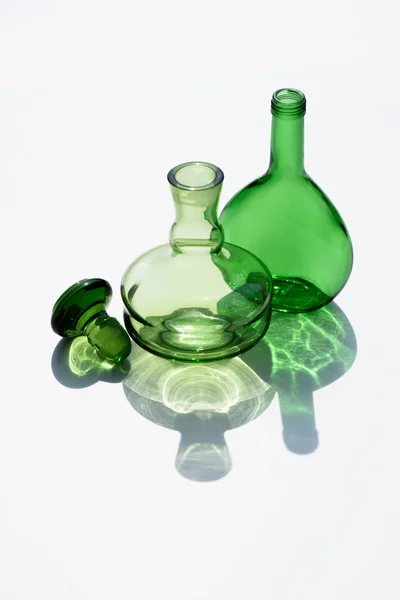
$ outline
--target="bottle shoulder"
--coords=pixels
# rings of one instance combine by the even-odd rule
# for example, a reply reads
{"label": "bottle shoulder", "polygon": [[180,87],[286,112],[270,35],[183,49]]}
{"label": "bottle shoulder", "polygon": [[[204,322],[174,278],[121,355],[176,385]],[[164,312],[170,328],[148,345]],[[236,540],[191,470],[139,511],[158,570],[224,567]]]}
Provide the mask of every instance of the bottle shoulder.
{"label": "bottle shoulder", "polygon": [[329,213],[344,226],[343,219],[328,196],[307,172],[297,173],[289,173],[274,171],[270,169],[266,174],[253,181],[239,191],[227,204],[221,214],[221,221],[224,226],[239,214],[246,220],[246,216],[254,221],[256,214],[268,214],[272,210],[282,213],[289,211],[311,213],[315,214],[316,212]]}

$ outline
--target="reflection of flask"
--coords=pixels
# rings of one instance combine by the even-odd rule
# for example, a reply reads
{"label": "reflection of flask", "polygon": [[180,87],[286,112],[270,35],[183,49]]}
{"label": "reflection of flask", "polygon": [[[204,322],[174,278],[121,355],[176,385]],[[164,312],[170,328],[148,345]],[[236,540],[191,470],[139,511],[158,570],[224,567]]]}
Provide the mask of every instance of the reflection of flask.
{"label": "reflection of flask", "polygon": [[342,219],[326,195],[305,172],[303,163],[304,145],[304,120],[306,101],[302,91],[283,89],[273,93],[272,102],[271,160],[267,173],[238,192],[227,205],[220,216],[226,240],[250,250],[268,265],[274,280],[273,309],[286,312],[299,312],[310,311],[325,305],[337,295],[346,283],[351,271],[353,257],[351,241]]}
{"label": "reflection of flask", "polygon": [[123,277],[121,292],[125,307],[125,324],[133,339],[148,350],[163,357],[191,361],[208,361],[236,355],[255,344],[264,334],[270,322],[272,281],[268,270],[257,257],[239,247],[224,243],[223,234],[217,216],[217,206],[224,175],[219,168],[208,163],[195,162],[180,165],[171,170],[168,175],[176,210],[176,220],[170,231],[170,244],[160,246],[146,253],[129,266]]}
{"label": "reflection of flask", "polygon": [[[181,438],[175,464],[177,469],[184,477],[198,481],[211,481],[223,477],[230,471],[232,462],[224,436],[225,431],[240,427],[257,418],[268,408],[276,391],[239,357],[206,365],[184,364],[175,361],[168,361],[148,353],[135,345],[130,358],[131,369],[123,384],[124,391],[132,407],[144,417],[161,426],[179,431]],[[269,357],[265,348],[263,354],[264,360]]]}

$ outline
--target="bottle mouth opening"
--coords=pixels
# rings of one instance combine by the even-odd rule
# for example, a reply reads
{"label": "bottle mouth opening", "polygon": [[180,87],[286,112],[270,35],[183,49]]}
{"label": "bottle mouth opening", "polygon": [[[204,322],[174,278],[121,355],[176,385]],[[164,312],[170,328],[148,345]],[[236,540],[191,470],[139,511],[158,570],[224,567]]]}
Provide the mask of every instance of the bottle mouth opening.
{"label": "bottle mouth opening", "polygon": [[224,174],[220,168],[210,163],[197,161],[195,162],[189,162],[181,164],[171,169],[167,176],[169,183],[176,188],[187,190],[200,190],[209,189],[221,184],[224,178]]}
{"label": "bottle mouth opening", "polygon": [[271,102],[271,111],[273,115],[294,117],[297,116],[303,116],[306,111],[306,99],[304,93],[299,90],[290,88],[283,88],[274,92]]}

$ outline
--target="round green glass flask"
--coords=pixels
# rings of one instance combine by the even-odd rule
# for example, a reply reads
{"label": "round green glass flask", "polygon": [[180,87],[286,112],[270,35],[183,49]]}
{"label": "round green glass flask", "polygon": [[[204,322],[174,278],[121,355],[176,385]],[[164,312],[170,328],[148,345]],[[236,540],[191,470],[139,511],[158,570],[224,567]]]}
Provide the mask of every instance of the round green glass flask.
{"label": "round green glass flask", "polygon": [[125,308],[125,325],[132,338],[141,346],[157,355],[183,361],[205,361],[221,359],[237,355],[255,344],[265,333],[269,325],[271,313],[272,279],[268,269],[256,256],[237,246],[224,243],[223,233],[217,217],[217,207],[224,176],[222,171],[213,164],[202,162],[189,162],[177,166],[167,174],[175,206],[176,217],[170,232],[170,242],[147,252],[129,266],[122,279],[121,292]]}
{"label": "round green glass flask", "polygon": [[343,220],[329,199],[305,171],[303,162],[304,150],[304,117],[306,110],[306,99],[302,92],[292,89],[281,89],[273,94],[271,105],[272,119],[270,164],[267,173],[238,192],[225,207],[220,217],[227,241],[240,245],[252,252],[268,265],[274,280],[273,310],[287,312],[303,312],[315,310],[330,302],[341,290],[349,278],[353,260],[352,244]]}

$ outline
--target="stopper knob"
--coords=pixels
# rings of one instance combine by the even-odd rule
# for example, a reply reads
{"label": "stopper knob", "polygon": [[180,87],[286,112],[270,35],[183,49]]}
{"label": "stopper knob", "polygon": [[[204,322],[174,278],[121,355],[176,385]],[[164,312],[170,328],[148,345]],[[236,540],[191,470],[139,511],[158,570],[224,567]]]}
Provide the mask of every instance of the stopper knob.
{"label": "stopper knob", "polygon": [[117,363],[127,358],[131,350],[131,342],[127,333],[120,323],[114,317],[110,317],[106,311],[112,296],[112,290],[110,285],[106,280],[98,279],[84,279],[72,285],[60,296],[53,308],[51,320],[52,329],[62,337],[71,338],[81,335],[86,335],[90,344],[105,358]]}

